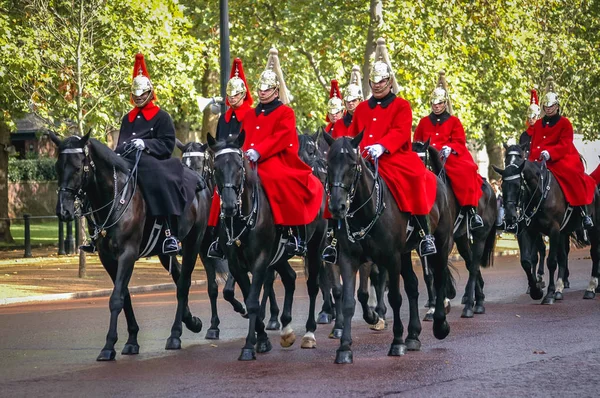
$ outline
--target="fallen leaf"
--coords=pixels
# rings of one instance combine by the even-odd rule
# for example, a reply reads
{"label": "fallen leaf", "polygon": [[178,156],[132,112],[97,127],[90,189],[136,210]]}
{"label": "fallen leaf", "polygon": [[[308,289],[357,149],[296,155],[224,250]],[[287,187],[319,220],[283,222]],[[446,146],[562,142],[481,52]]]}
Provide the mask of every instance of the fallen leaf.
{"label": "fallen leaf", "polygon": [[211,347],[215,347],[215,348],[219,346],[215,344],[210,344]]}
{"label": "fallen leaf", "polygon": [[516,313],[516,317],[520,318],[521,316],[517,314]]}
{"label": "fallen leaf", "polygon": [[546,354],[546,352],[541,350],[537,351],[539,350],[534,350],[533,353],[536,354]]}

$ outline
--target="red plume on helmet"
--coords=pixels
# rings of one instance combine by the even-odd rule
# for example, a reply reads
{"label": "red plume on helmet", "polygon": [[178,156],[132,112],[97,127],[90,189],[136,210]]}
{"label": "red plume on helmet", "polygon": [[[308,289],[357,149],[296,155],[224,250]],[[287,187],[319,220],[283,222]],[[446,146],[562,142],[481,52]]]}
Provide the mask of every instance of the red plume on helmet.
{"label": "red plume on helmet", "polygon": [[334,79],[335,80],[331,80],[330,97],[330,99],[336,97],[341,99],[342,97],[339,87],[338,81]]}
{"label": "red plume on helmet", "polygon": [[[135,55],[135,60],[132,79],[134,79],[135,84],[135,78],[139,76],[143,76],[148,79],[148,83],[151,87],[152,93],[152,97],[149,101],[153,101],[157,99],[153,86],[150,80],[150,77],[146,65],[144,55],[140,52]],[[130,99],[131,103],[134,104],[133,99]]]}
{"label": "red plume on helmet", "polygon": [[536,90],[534,89],[531,90],[530,105],[533,104],[539,105],[538,95]]}
{"label": "red plume on helmet", "polygon": [[[246,95],[245,93],[244,101],[251,107],[253,103],[253,99],[250,92],[250,89],[247,82],[244,71],[242,61],[240,58],[235,58],[232,64],[230,75],[230,79],[236,77],[240,78],[244,83],[246,90]],[[230,106],[228,99],[226,97],[226,106]]]}

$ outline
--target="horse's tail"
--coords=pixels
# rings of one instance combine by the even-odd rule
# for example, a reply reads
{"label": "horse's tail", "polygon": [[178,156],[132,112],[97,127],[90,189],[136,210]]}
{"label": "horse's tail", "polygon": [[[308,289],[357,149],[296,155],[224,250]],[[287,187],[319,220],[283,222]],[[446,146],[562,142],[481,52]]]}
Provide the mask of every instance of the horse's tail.
{"label": "horse's tail", "polygon": [[485,242],[482,258],[481,267],[486,268],[490,267],[494,265],[494,258],[495,248],[497,240],[497,234],[496,236],[497,226],[494,220],[492,227],[489,232]]}
{"label": "horse's tail", "polygon": [[583,229],[580,228],[572,232],[570,236],[570,241],[576,248],[580,249],[585,247],[589,245],[590,244],[589,240],[587,240],[584,234]]}
{"label": "horse's tail", "polygon": [[453,274],[459,272],[453,264],[451,260],[448,260],[448,266],[445,270],[446,274],[446,297],[449,299],[454,299],[456,296],[456,281]]}
{"label": "horse's tail", "polygon": [[440,159],[439,153],[434,147],[430,146],[428,148],[429,155],[429,159],[431,163],[431,168],[433,172],[437,175],[441,172],[444,166],[443,165]]}
{"label": "horse's tail", "polygon": [[222,259],[212,258],[211,261],[213,263],[215,270],[215,279],[219,285],[223,285],[227,281],[229,274],[229,270],[227,261]]}

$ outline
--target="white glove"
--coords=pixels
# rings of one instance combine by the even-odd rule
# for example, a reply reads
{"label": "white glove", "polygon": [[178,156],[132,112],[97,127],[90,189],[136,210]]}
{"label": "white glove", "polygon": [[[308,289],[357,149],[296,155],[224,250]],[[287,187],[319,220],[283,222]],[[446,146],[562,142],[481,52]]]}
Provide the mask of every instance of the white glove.
{"label": "white glove", "polygon": [[540,159],[542,159],[542,158],[547,161],[550,160],[550,155],[548,151],[547,150],[543,150],[540,155]]}
{"label": "white glove", "polygon": [[374,159],[376,159],[380,157],[385,151],[385,149],[382,145],[378,144],[374,144],[366,147],[370,156]]}
{"label": "white glove", "polygon": [[140,150],[144,150],[145,148],[145,144],[143,140],[138,138],[131,140],[136,149]]}
{"label": "white glove", "polygon": [[441,152],[441,156],[444,158],[448,158],[450,156],[452,149],[448,146],[443,146]]}
{"label": "white glove", "polygon": [[260,156],[260,155],[257,151],[253,149],[250,149],[245,152],[246,157],[252,162],[257,162]]}

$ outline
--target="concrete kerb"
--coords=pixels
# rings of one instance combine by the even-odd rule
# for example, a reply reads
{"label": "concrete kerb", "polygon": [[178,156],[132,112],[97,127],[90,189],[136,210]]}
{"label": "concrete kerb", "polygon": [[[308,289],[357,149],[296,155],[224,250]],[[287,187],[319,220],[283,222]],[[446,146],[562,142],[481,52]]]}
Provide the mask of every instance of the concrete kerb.
{"label": "concrete kerb", "polygon": [[[113,289],[103,289],[99,290],[71,293],[48,294],[33,296],[9,298],[0,298],[0,305],[22,304],[26,303],[54,301],[63,300],[93,298],[110,296]],[[176,286],[174,283],[159,284],[133,287],[129,287],[130,294],[152,292],[160,291],[175,290]],[[519,250],[504,250],[495,253],[495,257],[509,256],[518,254]],[[206,280],[196,280],[192,282],[192,286],[201,286],[207,284]],[[462,257],[458,254],[454,254],[449,257],[450,261],[461,261]],[[304,271],[300,270],[296,270],[297,275],[303,275]]]}

